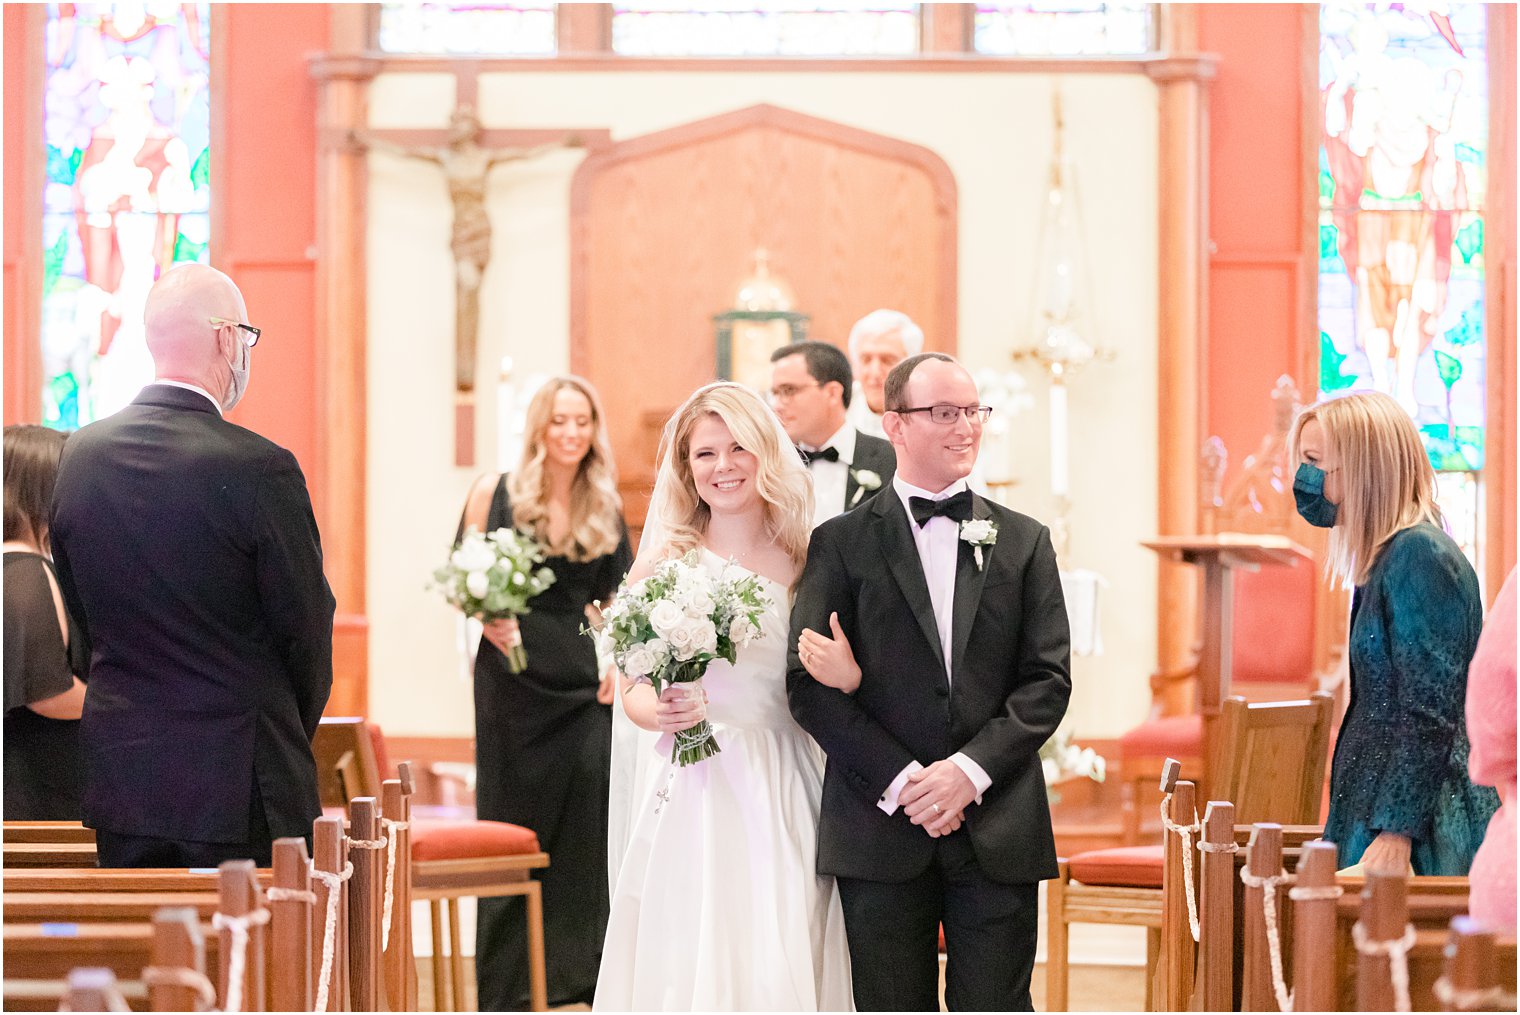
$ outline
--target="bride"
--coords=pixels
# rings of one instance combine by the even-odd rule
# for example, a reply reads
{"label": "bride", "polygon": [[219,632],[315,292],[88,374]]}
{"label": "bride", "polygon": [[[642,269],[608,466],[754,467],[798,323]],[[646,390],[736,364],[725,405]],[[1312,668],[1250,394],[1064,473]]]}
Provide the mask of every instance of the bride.
{"label": "bride", "polygon": [[[625,683],[615,723],[611,812],[612,902],[595,1000],[597,1010],[851,1010],[849,959],[839,898],[832,879],[814,873],[823,766],[821,750],[790,716],[785,685],[790,590],[804,563],[812,514],[810,481],[776,417],[754,392],[735,384],[721,383],[698,389],[666,424],[658,479],[638,558],[628,576],[630,583],[648,576],[659,562],[695,549],[714,573],[732,567],[759,577],[772,599],[757,639],[741,650],[734,664],[711,663],[696,696],[675,685],[657,699],[648,683]],[[712,722],[720,753],[684,769],[670,762],[673,734],[705,718]]]}

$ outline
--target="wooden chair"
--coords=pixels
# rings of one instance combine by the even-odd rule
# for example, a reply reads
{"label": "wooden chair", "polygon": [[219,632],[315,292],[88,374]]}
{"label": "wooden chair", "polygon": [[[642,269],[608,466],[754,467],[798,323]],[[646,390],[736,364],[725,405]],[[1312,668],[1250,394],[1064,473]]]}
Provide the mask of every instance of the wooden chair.
{"label": "wooden chair", "polygon": [[[549,865],[533,830],[503,822],[480,820],[409,819],[408,844],[411,851],[410,898],[429,901],[432,928],[434,1011],[466,1009],[467,1001],[458,907],[458,899],[518,895],[525,897],[531,1009],[547,1010],[547,984],[545,968],[541,888],[531,872]],[[366,793],[381,791],[380,749],[383,742],[376,727],[359,719],[323,719],[313,746],[320,763],[330,766],[326,772],[319,769],[319,786],[342,795],[361,787]],[[324,796],[324,806],[335,798]]]}
{"label": "wooden chair", "polygon": [[[1322,692],[1305,702],[1250,703],[1235,697],[1225,703],[1221,742],[1227,745],[1216,783],[1232,788],[1236,822],[1276,820],[1286,824],[1309,825],[1318,821],[1331,721],[1331,695]],[[1155,932],[1148,937],[1148,950],[1186,966],[1191,962],[1191,945],[1181,949],[1162,947],[1163,885],[1166,844],[1085,851],[1061,863],[1059,876],[1047,887],[1047,1008],[1062,1011],[1067,1002],[1067,927],[1078,922],[1116,923],[1145,926]],[[1172,992],[1182,990],[1189,978],[1176,965],[1165,966]],[[1172,815],[1176,825],[1193,825],[1193,810]]]}

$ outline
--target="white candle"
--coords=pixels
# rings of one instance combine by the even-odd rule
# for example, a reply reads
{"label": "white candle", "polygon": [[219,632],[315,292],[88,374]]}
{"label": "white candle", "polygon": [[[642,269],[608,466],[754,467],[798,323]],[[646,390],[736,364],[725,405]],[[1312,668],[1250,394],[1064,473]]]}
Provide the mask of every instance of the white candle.
{"label": "white candle", "polygon": [[1051,442],[1050,457],[1051,492],[1056,497],[1066,497],[1069,492],[1068,459],[1068,412],[1066,388],[1060,379],[1054,378],[1050,390],[1050,434]]}

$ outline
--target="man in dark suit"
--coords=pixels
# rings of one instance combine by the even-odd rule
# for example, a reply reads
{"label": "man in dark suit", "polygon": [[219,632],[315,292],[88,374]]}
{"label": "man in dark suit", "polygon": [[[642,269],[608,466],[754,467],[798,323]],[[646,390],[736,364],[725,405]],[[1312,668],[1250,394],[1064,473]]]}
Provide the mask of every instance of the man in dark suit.
{"label": "man in dark suit", "polygon": [[937,930],[942,922],[947,946],[946,1002],[957,1010],[1027,1010],[1037,938],[1037,883],[1058,873],[1039,751],[1065,714],[1070,692],[1068,626],[1054,552],[1044,525],[973,494],[966,486],[987,414],[971,376],[948,355],[929,353],[904,360],[887,378],[885,429],[897,453],[897,478],[867,506],[816,528],[794,605],[788,683],[792,713],[828,754],[819,838],[818,872],[837,876],[850,946],[858,1010],[938,1010]]}
{"label": "man in dark suit", "polygon": [[144,326],[157,377],[129,406],[71,436],[60,466],[52,510],[53,549],[62,593],[93,644],[90,679],[80,732],[84,769],[84,823],[96,829],[99,864],[104,867],[211,867],[227,859],[249,858],[266,867],[275,837],[309,835],[319,807],[311,740],[330,692],[333,597],[324,576],[318,533],[303,475],[292,453],[223,418],[246,390],[251,350],[260,332],[248,323],[244,299],[229,277],[205,265],[188,264],[164,272],[147,297]]}
{"label": "man in dark suit", "polygon": [[895,454],[887,441],[861,433],[846,420],[853,387],[851,367],[843,351],[828,343],[809,341],[779,347],[772,355],[771,398],[776,414],[807,464],[815,488],[814,526],[865,502],[890,482],[895,470]]}

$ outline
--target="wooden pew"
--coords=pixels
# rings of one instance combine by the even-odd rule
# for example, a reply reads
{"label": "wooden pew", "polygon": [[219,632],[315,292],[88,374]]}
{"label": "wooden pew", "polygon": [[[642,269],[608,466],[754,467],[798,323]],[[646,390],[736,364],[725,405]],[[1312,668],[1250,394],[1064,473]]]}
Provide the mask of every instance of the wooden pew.
{"label": "wooden pew", "polygon": [[7,843],[36,843],[95,842],[95,831],[76,821],[4,821],[0,826],[0,839]]}
{"label": "wooden pew", "polygon": [[7,841],[0,845],[0,857],[7,872],[15,869],[38,868],[72,868],[93,867],[97,862],[96,844],[92,841],[84,842],[17,842]]}
{"label": "wooden pew", "polygon": [[1505,947],[1513,948],[1514,940],[1512,934],[1506,941],[1494,932],[1485,930],[1468,916],[1453,918],[1445,951],[1442,977],[1435,983],[1433,992],[1445,1011],[1516,1011],[1516,999],[1513,978],[1505,988],[1506,976],[1512,977],[1515,971],[1515,956],[1511,950],[1506,967]]}
{"label": "wooden pew", "polygon": [[[310,890],[304,839],[283,839],[274,843],[274,885],[266,905],[259,875],[267,882],[270,872],[258,872],[249,861],[228,861],[216,873],[217,894],[196,890],[78,892],[73,889],[86,872],[69,872],[65,892],[30,891],[5,893],[4,945],[6,1006],[36,1009],[61,992],[70,967],[103,966],[130,986],[167,968],[161,950],[166,920],[181,941],[211,940],[190,948],[203,961],[208,951],[218,972],[223,1005],[231,1010],[264,1010],[266,996],[273,1010],[311,1010],[311,911],[316,897]],[[146,881],[164,890],[170,883],[204,890],[213,876],[198,872],[96,870],[92,874],[111,888],[139,887]],[[174,983],[158,983],[150,990],[132,989],[129,994],[139,1006],[151,994],[166,992],[180,1006],[204,992]],[[203,972],[203,968],[186,961],[185,947],[167,967]],[[78,916],[76,923],[57,923],[58,915]],[[164,907],[162,902],[192,902],[192,906]]]}
{"label": "wooden pew", "polygon": [[[1199,862],[1197,883],[1200,929],[1191,1006],[1204,1011],[1231,1011],[1239,1009],[1244,931],[1242,921],[1238,920],[1245,888],[1239,876],[1247,857],[1246,851],[1254,826],[1234,824],[1235,808],[1230,802],[1215,800],[1206,806],[1198,846]],[[1291,872],[1296,866],[1302,847],[1320,835],[1320,825],[1287,825],[1278,827],[1282,844],[1281,863]]]}
{"label": "wooden pew", "polygon": [[118,986],[115,977],[109,969],[93,968],[81,968],[71,971],[68,977],[66,992],[58,1010],[73,1012],[122,1012],[131,1010]]}
{"label": "wooden pew", "polygon": [[[1247,885],[1237,921],[1242,927],[1240,1011],[1278,1011],[1278,976],[1295,1010],[1394,1011],[1397,1005],[1390,954],[1375,952],[1380,943],[1393,942],[1403,957],[1412,1011],[1433,1010],[1437,1007],[1436,982],[1440,979],[1451,921],[1465,912],[1468,902],[1468,879],[1447,877],[1345,876],[1335,874],[1336,850],[1333,844],[1317,840],[1297,847],[1295,858],[1282,848],[1281,830],[1266,824],[1256,826],[1247,856],[1248,870],[1256,885]],[[1220,903],[1222,875],[1206,871],[1203,877],[1205,960],[1200,963],[1199,1008],[1218,1011],[1223,992],[1216,975],[1224,964],[1217,958],[1214,907]],[[1295,873],[1294,884],[1275,886],[1280,973],[1275,971],[1263,900],[1272,878],[1290,867]],[[1514,938],[1498,940],[1496,968],[1504,975],[1499,989],[1512,997],[1515,980]],[[1372,949],[1358,949],[1358,936]]]}

